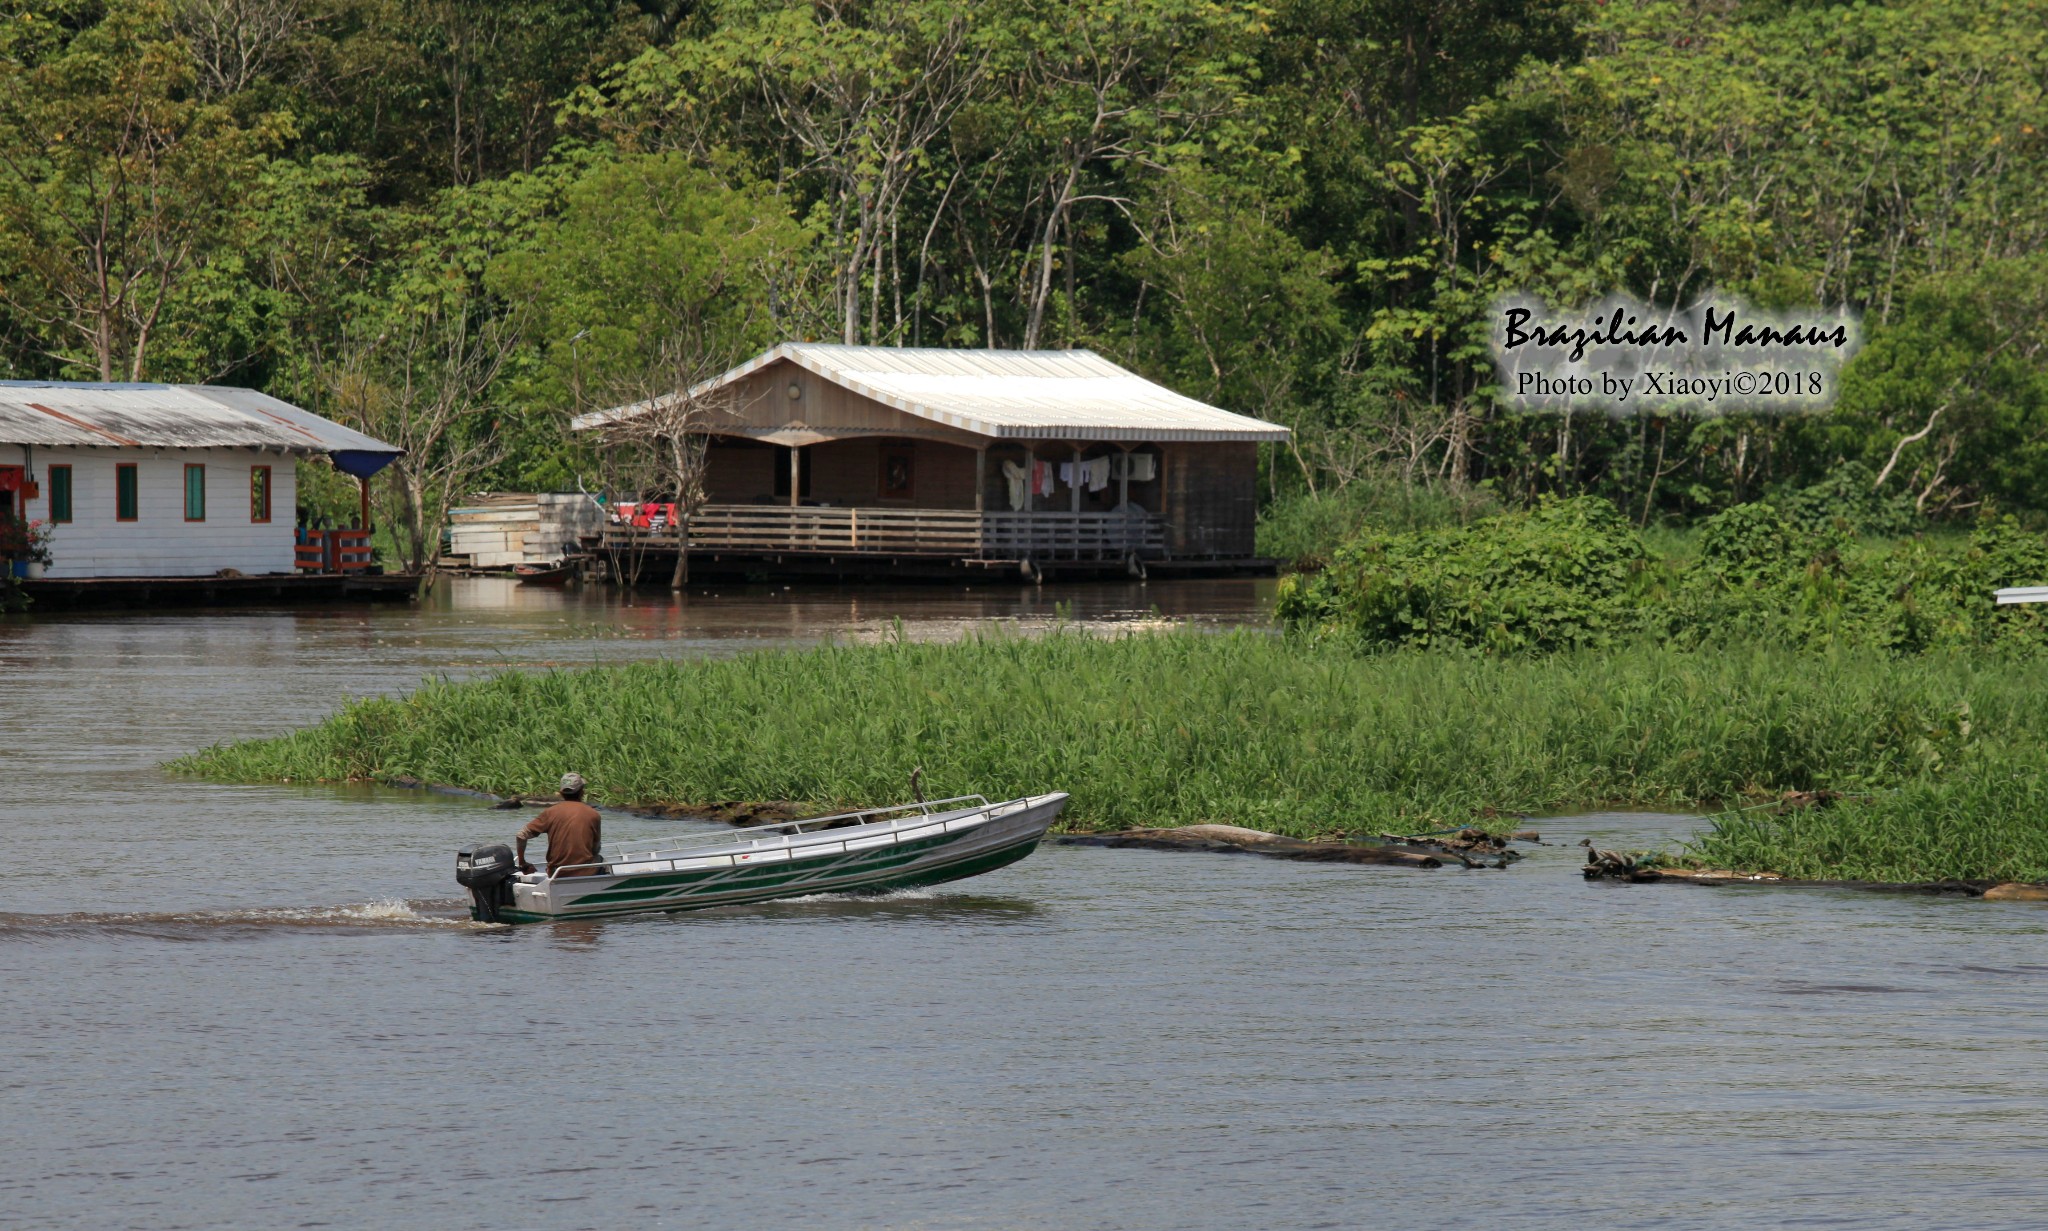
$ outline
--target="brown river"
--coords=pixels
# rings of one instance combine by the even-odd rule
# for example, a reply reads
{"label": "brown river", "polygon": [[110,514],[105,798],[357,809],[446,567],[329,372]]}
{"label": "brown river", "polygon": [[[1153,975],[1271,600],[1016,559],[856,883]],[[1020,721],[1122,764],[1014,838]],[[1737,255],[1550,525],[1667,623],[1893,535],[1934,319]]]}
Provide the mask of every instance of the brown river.
{"label": "brown river", "polygon": [[[1584,883],[1575,841],[1646,845],[1690,830],[1687,817],[1607,814],[1536,821],[1550,845],[1508,870],[1426,872],[1056,845],[984,879],[874,900],[819,898],[702,913],[497,930],[454,919],[453,850],[514,823],[475,799],[382,788],[214,785],[166,778],[161,761],[218,740],[287,731],[356,693],[405,690],[423,675],[703,654],[876,635],[953,636],[986,620],[1107,627],[1264,622],[1271,583],[1193,582],[1032,589],[742,589],[633,603],[462,580],[417,609],[0,617],[0,1226],[31,1228],[1121,1228],[2035,1227],[2048,1220],[2048,914],[2038,907],[1841,891],[1716,890]],[[614,841],[678,828],[615,814]]]}

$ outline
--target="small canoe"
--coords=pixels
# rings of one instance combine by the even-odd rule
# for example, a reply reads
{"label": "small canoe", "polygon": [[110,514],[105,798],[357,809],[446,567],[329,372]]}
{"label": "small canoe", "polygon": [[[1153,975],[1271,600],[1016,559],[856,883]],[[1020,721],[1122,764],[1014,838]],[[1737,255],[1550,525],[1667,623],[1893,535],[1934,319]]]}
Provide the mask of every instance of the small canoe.
{"label": "small canoe", "polygon": [[524,564],[514,565],[513,573],[522,584],[552,586],[565,586],[572,578],[575,566],[574,561],[564,561],[550,565],[534,565]]}
{"label": "small canoe", "polygon": [[637,845],[593,864],[525,875],[513,870],[511,849],[501,844],[471,848],[458,853],[457,880],[471,891],[473,920],[516,923],[696,909],[823,893],[877,893],[949,882],[995,870],[1030,855],[1069,799],[1066,793],[1050,793],[994,803],[978,796],[865,810]]}

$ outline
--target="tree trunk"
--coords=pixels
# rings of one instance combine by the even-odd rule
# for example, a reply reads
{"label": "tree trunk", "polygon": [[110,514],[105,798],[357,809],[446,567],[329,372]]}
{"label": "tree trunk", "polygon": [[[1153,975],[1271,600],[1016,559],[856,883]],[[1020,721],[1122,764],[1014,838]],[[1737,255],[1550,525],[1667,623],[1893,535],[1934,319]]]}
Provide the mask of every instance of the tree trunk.
{"label": "tree trunk", "polygon": [[669,585],[670,592],[682,592],[688,580],[687,545],[689,534],[689,518],[683,514],[679,505],[675,529],[677,538],[676,559]]}
{"label": "tree trunk", "polygon": [[415,575],[423,575],[425,571],[425,547],[426,525],[425,509],[426,497],[423,484],[417,477],[410,477],[405,487],[407,502],[407,519],[410,542],[410,566],[408,571]]}

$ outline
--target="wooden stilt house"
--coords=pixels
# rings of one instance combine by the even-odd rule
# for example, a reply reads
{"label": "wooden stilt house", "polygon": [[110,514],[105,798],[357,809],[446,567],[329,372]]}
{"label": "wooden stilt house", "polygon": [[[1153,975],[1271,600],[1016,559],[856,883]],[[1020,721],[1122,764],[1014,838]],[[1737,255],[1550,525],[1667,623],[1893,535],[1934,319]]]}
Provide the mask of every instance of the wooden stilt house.
{"label": "wooden stilt house", "polygon": [[[651,539],[710,563],[857,569],[885,561],[966,569],[1013,566],[1027,574],[1171,566],[1222,571],[1254,567],[1256,444],[1287,439],[1286,428],[1209,406],[1164,388],[1087,351],[944,350],[785,343],[685,393],[696,429],[711,437],[705,464],[706,503],[689,518],[686,542],[666,517],[622,517],[607,531],[611,545]],[[614,433],[665,408],[651,401],[579,416],[576,430]]]}

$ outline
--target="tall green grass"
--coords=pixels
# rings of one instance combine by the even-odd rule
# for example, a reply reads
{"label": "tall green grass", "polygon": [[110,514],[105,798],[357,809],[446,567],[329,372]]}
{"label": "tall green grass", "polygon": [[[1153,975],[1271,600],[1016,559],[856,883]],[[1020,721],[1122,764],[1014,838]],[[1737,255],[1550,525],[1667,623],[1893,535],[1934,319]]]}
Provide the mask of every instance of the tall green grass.
{"label": "tall green grass", "polygon": [[1371,475],[1339,489],[1316,494],[1291,490],[1261,510],[1256,531],[1256,551],[1292,567],[1319,568],[1340,546],[1368,527],[1393,533],[1463,525],[1501,512],[1504,506],[1485,488],[1444,484],[1408,484],[1391,475]]}
{"label": "tall green grass", "polygon": [[1795,878],[1863,880],[1897,883],[1948,880],[2048,882],[2048,783],[2034,766],[1994,756],[1943,779],[1922,778],[1867,799],[1842,802],[1826,808],[1792,810],[1782,815],[1754,812],[1721,816],[1685,852],[1708,866],[1771,871]]}
{"label": "tall green grass", "polygon": [[[1541,814],[1601,804],[1690,808],[1792,789],[1890,793],[1871,815],[1894,818],[1939,799],[1955,825],[1969,825],[1978,802],[1998,813],[1997,850],[2019,849],[2048,869],[2048,811],[2016,812],[2031,795],[2048,720],[2038,704],[2048,672],[2039,662],[1933,655],[1903,661],[1873,652],[1695,651],[1653,647],[1502,658],[1408,651],[1365,656],[1343,645],[1244,631],[1213,636],[1187,632],[1105,638],[1063,633],[1032,639],[987,635],[954,644],[901,644],[764,652],[722,661],[661,662],[428,683],[408,698],[354,701],[321,725],[281,738],[214,747],[175,764],[178,771],[232,781],[345,779],[400,775],[506,793],[544,793],[566,769],[582,771],[600,802],[633,804],[782,799],[822,806],[899,800],[916,765],[935,794],[1072,792],[1068,823],[1084,829],[1223,821],[1299,834],[1360,829],[1415,830],[1468,822],[1487,809]],[[1748,866],[1782,864],[1781,849],[1744,835],[1708,852]],[[2017,794],[1975,796],[1962,788],[1992,772],[2029,785]],[[1969,867],[1993,867],[1991,848],[1967,847]]]}

